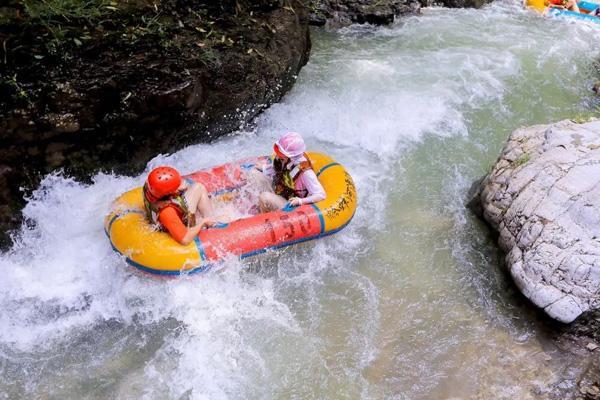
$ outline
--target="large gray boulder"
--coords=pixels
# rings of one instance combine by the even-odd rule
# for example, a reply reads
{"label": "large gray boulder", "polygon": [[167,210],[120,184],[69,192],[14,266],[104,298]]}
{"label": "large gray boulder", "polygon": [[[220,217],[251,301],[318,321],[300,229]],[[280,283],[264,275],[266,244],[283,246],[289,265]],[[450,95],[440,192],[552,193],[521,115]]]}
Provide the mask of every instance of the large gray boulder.
{"label": "large gray boulder", "polygon": [[600,308],[600,120],[582,124],[565,121],[549,125],[540,125],[519,129],[512,133],[492,171],[481,182],[471,205],[478,207],[483,217],[499,234],[499,244],[506,253],[506,262],[511,275],[522,293],[554,319],[568,324],[586,311]]}

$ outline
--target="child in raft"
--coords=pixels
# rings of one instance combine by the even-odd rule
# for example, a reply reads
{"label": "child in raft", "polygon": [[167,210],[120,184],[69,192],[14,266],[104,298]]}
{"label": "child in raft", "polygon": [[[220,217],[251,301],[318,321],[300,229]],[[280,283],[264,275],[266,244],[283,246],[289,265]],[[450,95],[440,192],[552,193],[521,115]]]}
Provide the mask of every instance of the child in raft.
{"label": "child in raft", "polygon": [[[171,167],[163,166],[154,169],[150,172],[143,189],[144,203],[148,219],[162,229],[167,230],[175,240],[184,245],[190,244],[202,229],[216,224],[215,218],[219,218],[219,222],[227,222],[228,216],[216,216],[214,205],[205,187],[200,183],[189,184],[182,179],[178,171]],[[273,146],[275,155],[272,165],[265,166],[258,177],[249,176],[250,183],[266,189],[259,196],[259,212],[267,212],[283,208],[288,204],[292,206],[315,203],[326,198],[325,190],[319,181],[305,152],[306,147],[303,139],[298,133],[290,132],[282,136]]]}
{"label": "child in raft", "polygon": [[293,132],[288,132],[277,140],[273,146],[275,155],[272,165],[265,166],[262,171],[272,181],[267,190],[261,193],[259,197],[259,208],[262,213],[284,208],[286,205],[297,206],[318,202],[326,198],[325,190],[319,181],[305,152],[306,148],[305,142],[300,134]]}
{"label": "child in raft", "polygon": [[202,228],[213,226],[215,217],[214,207],[205,187],[199,183],[190,184],[184,181],[176,169],[166,166],[162,166],[152,170],[145,183],[143,190],[144,203],[147,216],[150,221],[169,232],[172,237],[182,245],[186,245],[192,242]]}

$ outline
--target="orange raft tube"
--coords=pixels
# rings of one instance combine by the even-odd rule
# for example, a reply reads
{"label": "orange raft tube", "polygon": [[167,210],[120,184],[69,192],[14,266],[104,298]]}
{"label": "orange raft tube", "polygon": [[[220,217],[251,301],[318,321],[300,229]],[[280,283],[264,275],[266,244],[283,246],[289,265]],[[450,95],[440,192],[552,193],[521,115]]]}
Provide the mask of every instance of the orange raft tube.
{"label": "orange raft tube", "polygon": [[[145,272],[162,275],[190,274],[206,271],[214,264],[230,254],[243,258],[267,251],[336,233],[347,225],[353,217],[357,203],[356,189],[352,179],[343,166],[327,156],[319,153],[308,153],[316,174],[327,194],[326,199],[320,202],[249,216],[218,227],[202,230],[193,243],[185,246],[178,243],[167,233],[156,230],[145,216],[141,187],[128,191],[115,200],[112,210],[105,219],[105,231],[114,249],[123,256],[129,264]],[[259,162],[270,161],[269,157],[257,157],[227,164],[193,173],[183,178],[202,183],[213,197],[230,198],[246,183],[244,171],[252,169]]]}

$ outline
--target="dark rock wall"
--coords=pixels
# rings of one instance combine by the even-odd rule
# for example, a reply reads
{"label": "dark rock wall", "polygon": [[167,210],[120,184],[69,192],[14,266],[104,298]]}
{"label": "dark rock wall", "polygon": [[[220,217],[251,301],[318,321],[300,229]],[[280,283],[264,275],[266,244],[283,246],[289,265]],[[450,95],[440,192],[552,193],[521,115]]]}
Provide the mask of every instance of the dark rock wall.
{"label": "dark rock wall", "polygon": [[338,27],[352,24],[353,23],[366,23],[380,25],[392,23],[396,17],[404,15],[419,13],[421,7],[437,5],[452,8],[478,8],[492,1],[490,0],[443,0],[439,1],[433,0],[313,0],[309,3],[310,13],[310,23],[319,26]]}
{"label": "dark rock wall", "polygon": [[299,70],[307,61],[310,48],[307,8],[299,1],[258,0],[245,2],[232,0],[216,2],[163,1],[158,8],[137,2],[129,15],[115,17],[109,22],[70,31],[61,39],[59,51],[52,51],[57,39],[41,25],[19,21],[0,24],[1,69],[0,94],[0,139],[2,155],[0,162],[0,223],[3,231],[19,223],[18,210],[23,203],[20,187],[31,188],[37,185],[41,176],[58,168],[83,179],[99,169],[114,170],[123,173],[138,173],[155,154],[175,151],[191,143],[208,141],[251,121],[261,110],[279,99],[291,86]]}
{"label": "dark rock wall", "polygon": [[[445,7],[452,8],[479,8],[486,4],[491,3],[491,0],[443,0],[439,1],[436,1],[431,4],[427,5],[434,5],[438,4]],[[426,1],[431,1],[429,0],[423,0]]]}
{"label": "dark rock wall", "polygon": [[332,27],[337,27],[347,25],[354,23],[366,23],[379,25],[392,23],[396,16],[418,13],[420,8],[420,3],[415,0],[385,0],[381,1],[373,0],[314,0],[311,5],[310,23],[314,25],[321,26],[326,25]]}

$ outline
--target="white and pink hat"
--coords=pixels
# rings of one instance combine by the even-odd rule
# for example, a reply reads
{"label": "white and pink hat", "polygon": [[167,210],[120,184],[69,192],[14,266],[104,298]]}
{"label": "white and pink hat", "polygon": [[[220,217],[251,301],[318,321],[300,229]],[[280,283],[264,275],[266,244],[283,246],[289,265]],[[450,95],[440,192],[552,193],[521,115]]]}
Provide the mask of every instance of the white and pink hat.
{"label": "white and pink hat", "polygon": [[273,145],[277,146],[281,153],[290,158],[294,158],[300,156],[305,152],[306,148],[305,142],[300,134],[295,132],[288,132],[279,138]]}

